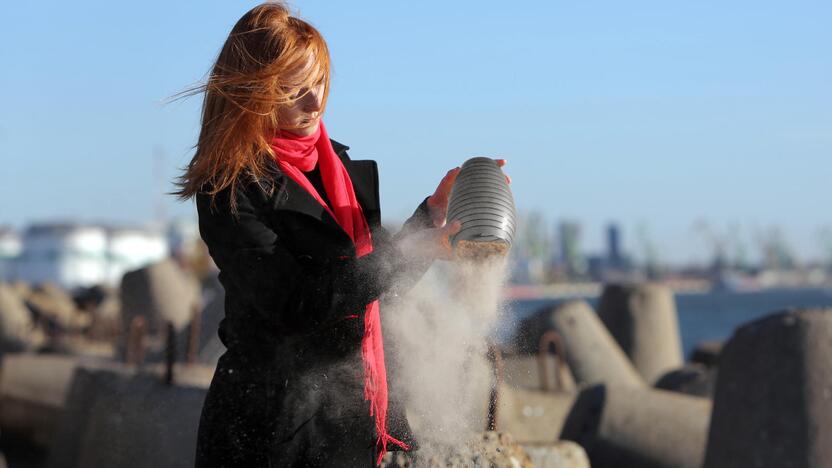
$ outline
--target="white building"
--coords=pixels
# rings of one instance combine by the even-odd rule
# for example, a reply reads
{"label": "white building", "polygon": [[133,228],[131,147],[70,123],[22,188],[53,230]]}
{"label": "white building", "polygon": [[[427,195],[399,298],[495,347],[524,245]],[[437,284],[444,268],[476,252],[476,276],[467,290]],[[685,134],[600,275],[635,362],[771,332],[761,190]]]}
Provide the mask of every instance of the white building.
{"label": "white building", "polygon": [[189,254],[193,253],[200,238],[199,228],[198,224],[190,220],[182,219],[178,219],[169,223],[167,231],[167,240],[171,254]]}
{"label": "white building", "polygon": [[19,235],[14,231],[6,229],[0,229],[0,281],[7,281],[13,278],[14,274],[14,261],[20,254],[22,250],[22,242]]}
{"label": "white building", "polygon": [[121,281],[121,277],[128,271],[136,269],[169,256],[169,247],[165,236],[161,233],[136,229],[109,229],[108,234],[107,256],[108,260],[105,283],[116,285]]}
{"label": "white building", "polygon": [[63,224],[34,224],[23,232],[22,251],[15,261],[14,276],[18,279],[31,283],[52,282],[69,289],[100,284],[117,285],[124,272],[164,258],[168,255],[167,241],[162,233],[137,229],[117,229],[93,225]]}

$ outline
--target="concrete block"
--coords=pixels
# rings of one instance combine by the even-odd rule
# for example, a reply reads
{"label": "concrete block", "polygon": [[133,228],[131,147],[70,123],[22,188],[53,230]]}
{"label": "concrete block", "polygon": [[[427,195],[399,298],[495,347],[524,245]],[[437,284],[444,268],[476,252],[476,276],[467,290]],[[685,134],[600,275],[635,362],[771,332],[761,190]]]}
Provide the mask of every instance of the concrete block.
{"label": "concrete block", "polygon": [[199,283],[171,260],[167,259],[137,270],[128,272],[123,276],[120,291],[123,324],[127,326],[136,315],[144,315],[149,324],[149,334],[164,333],[167,321],[173,323],[176,331],[181,331],[189,323],[200,300],[200,292]]}
{"label": "concrete block", "polygon": [[667,371],[680,367],[683,363],[681,341],[677,313],[672,291],[667,286],[651,283],[631,285],[610,284],[605,287],[599,302],[598,315],[641,375],[647,382],[652,384]]}
{"label": "concrete block", "polygon": [[571,441],[560,441],[552,444],[542,445],[531,445],[523,444],[522,447],[531,460],[534,467],[539,468],[591,468],[587,454],[581,446]]}
{"label": "concrete block", "polygon": [[[536,355],[513,354],[507,355],[503,354],[502,358],[503,370],[503,379],[509,386],[530,390],[545,390],[541,380],[541,374],[540,363]],[[545,357],[544,365],[547,366],[548,384],[548,389],[556,389],[559,384],[564,384],[562,389],[569,391],[574,389],[574,378],[567,365],[559,369],[552,354]]]}
{"label": "concrete block", "polygon": [[716,370],[712,368],[710,369],[700,364],[688,364],[680,368],[669,371],[659,378],[654,387],[660,389],[677,392],[700,397],[711,398],[714,392],[716,377]]}
{"label": "concrete block", "polygon": [[0,425],[4,434],[12,435],[37,447],[46,448],[50,446],[56,429],[59,423],[69,391],[73,375],[78,366],[95,367],[105,367],[110,365],[103,361],[60,355],[24,354],[7,354],[3,358],[0,376],[0,404],[3,408],[0,412]]}
{"label": "concrete block", "polygon": [[765,468],[784,467],[832,467],[832,309],[787,311],[773,314],[738,328],[722,350],[714,400],[714,407],[705,466],[709,468],[736,466]]}
{"label": "concrete block", "polygon": [[34,324],[32,320],[31,315],[22,298],[20,298],[13,287],[4,283],[0,283],[0,354],[7,352],[16,352],[21,351],[29,347],[34,331]]}
{"label": "concrete block", "polygon": [[722,340],[706,340],[698,343],[695,347],[690,356],[690,361],[693,363],[698,363],[708,367],[715,367],[719,364],[719,359],[724,343]]}
{"label": "concrete block", "polygon": [[52,449],[48,466],[52,468],[73,468],[107,466],[128,468],[175,467],[193,467],[197,430],[202,406],[207,389],[205,386],[177,385],[169,386],[164,384],[158,375],[146,374],[133,375],[113,370],[101,371],[79,369],[75,376],[67,407]]}
{"label": "concrete block", "polygon": [[623,385],[644,386],[644,381],[590,306],[585,301],[569,301],[553,308],[549,314],[553,329],[559,333],[563,339],[567,361],[577,383],[586,384],[605,383]]}
{"label": "concrete block", "polygon": [[27,305],[35,312],[39,319],[44,320],[61,331],[78,331],[88,326],[92,320],[90,315],[78,309],[72,297],[63,289],[52,283],[44,283],[33,289],[26,299]]}
{"label": "concrete block", "polygon": [[598,385],[586,389],[580,394],[564,426],[561,438],[574,441],[584,447],[594,468],[614,467],[663,468],[700,468],[703,462],[711,407],[710,401],[706,399],[644,387]]}
{"label": "concrete block", "polygon": [[515,354],[507,355],[502,355],[503,377],[505,383],[512,387],[530,390],[540,390],[541,388],[537,358],[533,355],[521,355]]}
{"label": "concrete block", "polygon": [[575,399],[574,393],[547,392],[514,388],[504,384],[500,386],[497,415],[497,427],[500,431],[511,434],[514,440],[522,444],[549,444],[558,440],[565,421]]}

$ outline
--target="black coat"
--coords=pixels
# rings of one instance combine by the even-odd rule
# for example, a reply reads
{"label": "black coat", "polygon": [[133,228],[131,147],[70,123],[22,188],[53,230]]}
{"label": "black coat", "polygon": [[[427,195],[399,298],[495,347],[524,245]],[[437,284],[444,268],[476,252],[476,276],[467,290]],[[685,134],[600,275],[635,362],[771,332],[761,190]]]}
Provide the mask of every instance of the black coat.
{"label": "black coat", "polygon": [[[279,174],[275,163],[273,180],[241,184],[236,193],[237,215],[231,214],[228,189],[219,193],[213,203],[208,195],[197,195],[200,233],[220,271],[219,278],[226,291],[225,316],[219,327],[219,336],[228,349],[219,362],[202,411],[197,448],[197,467],[240,466],[370,466],[373,461],[374,424],[363,396],[363,371],[360,354],[365,306],[393,288],[413,284],[429,265],[404,258],[390,235],[381,227],[377,165],[372,161],[350,161],[345,146],[333,141],[333,147],[346,167],[373,235],[374,252],[357,259],[352,241],[327,211],[296,182]],[[412,442],[401,408],[391,394],[388,422],[392,436]],[[431,227],[425,201],[405,225],[401,233]],[[358,318],[344,318],[354,313]]]}

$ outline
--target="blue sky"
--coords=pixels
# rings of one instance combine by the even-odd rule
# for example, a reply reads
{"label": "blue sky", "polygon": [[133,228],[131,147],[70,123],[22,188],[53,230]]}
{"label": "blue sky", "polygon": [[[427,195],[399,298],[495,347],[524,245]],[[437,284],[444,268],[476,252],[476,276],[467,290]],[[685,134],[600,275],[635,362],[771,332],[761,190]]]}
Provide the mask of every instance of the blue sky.
{"label": "blue sky", "polygon": [[[326,120],[331,136],[351,146],[353,158],[372,157],[381,163],[383,210],[387,219],[402,219],[432,190],[446,170],[477,154],[506,157],[520,211],[540,210],[551,220],[570,218],[583,222],[586,249],[600,248],[604,224],[615,219],[625,227],[625,242],[636,254],[635,227],[645,225],[665,260],[680,261],[707,256],[708,248],[692,227],[696,219],[706,219],[720,231],[739,230],[753,252],[753,233],[778,224],[802,258],[821,255],[819,228],[832,224],[829,207],[832,185],[832,3],[824,1],[706,1],[694,2],[643,1],[639,2],[348,2],[296,1],[291,6],[322,31],[330,46],[334,67],[333,86]],[[199,123],[199,98],[165,105],[166,98],[203,78],[235,20],[257,2],[148,0],[141,2],[4,2],[0,9],[0,86],[3,104],[0,108],[0,223],[20,227],[33,220],[62,219],[140,223],[152,219],[161,204],[169,216],[194,217],[193,205],[160,196],[190,157]]]}

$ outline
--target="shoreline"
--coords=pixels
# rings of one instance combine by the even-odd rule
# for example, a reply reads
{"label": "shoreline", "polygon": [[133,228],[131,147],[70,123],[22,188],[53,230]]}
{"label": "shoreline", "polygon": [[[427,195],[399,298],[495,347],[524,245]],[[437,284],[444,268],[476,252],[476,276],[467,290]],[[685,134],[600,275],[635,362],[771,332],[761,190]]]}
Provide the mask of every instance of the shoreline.
{"label": "shoreline", "polygon": [[[507,301],[518,300],[566,299],[573,298],[594,298],[600,296],[605,283],[599,282],[577,282],[573,283],[558,283],[538,285],[505,285],[503,297]],[[762,287],[728,289],[716,287],[711,280],[687,279],[683,280],[673,279],[660,282],[671,288],[674,294],[682,294],[691,295],[721,292],[741,294],[750,294],[771,291],[786,290],[791,291],[832,289],[832,284],[803,284],[797,285],[791,284],[773,285]]]}

